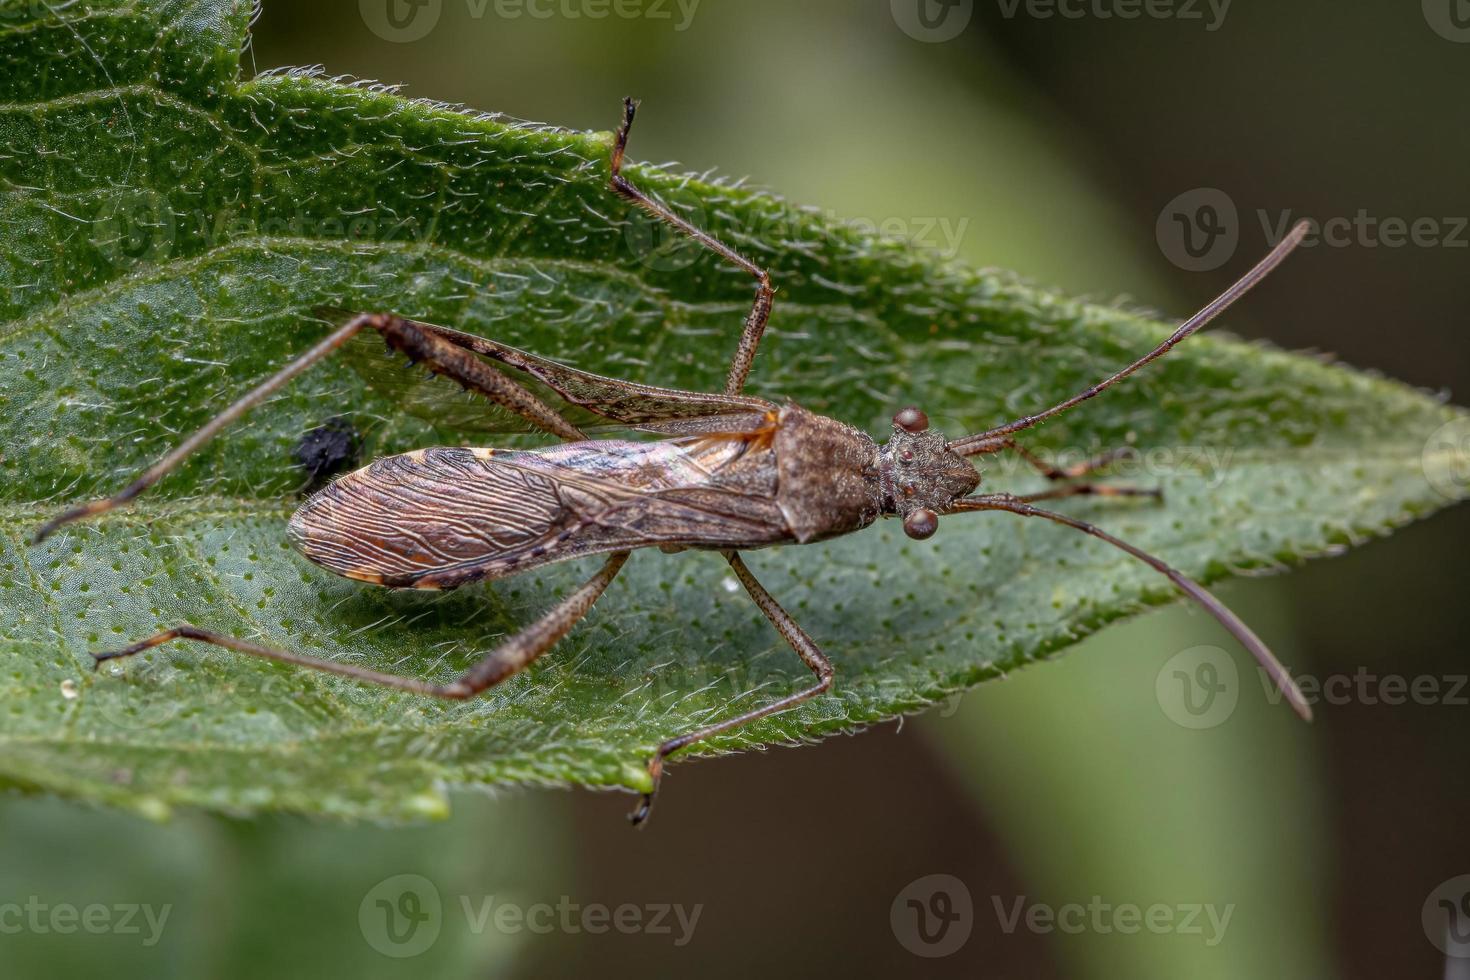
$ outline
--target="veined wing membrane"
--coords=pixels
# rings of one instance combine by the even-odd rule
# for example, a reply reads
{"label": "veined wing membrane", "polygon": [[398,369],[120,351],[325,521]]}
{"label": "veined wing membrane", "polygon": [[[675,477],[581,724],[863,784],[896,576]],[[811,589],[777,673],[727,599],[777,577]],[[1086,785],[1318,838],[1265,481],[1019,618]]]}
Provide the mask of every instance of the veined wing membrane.
{"label": "veined wing membrane", "polygon": [[311,561],[345,577],[398,588],[442,589],[513,574],[550,562],[615,551],[662,545],[732,548],[761,547],[791,538],[774,494],[709,486],[709,480],[726,462],[739,459],[746,448],[736,440],[636,442],[609,440],[525,451],[449,448],[422,450],[383,459],[337,481],[307,501],[290,520],[290,538]]}

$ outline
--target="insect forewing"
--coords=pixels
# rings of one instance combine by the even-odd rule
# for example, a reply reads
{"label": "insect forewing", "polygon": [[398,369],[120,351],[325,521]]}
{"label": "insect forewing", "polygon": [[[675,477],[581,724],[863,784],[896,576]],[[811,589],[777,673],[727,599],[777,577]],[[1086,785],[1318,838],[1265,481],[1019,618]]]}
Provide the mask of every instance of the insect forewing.
{"label": "insect forewing", "polygon": [[[479,580],[499,578],[554,561],[650,546],[730,548],[759,547],[790,539],[790,530],[774,496],[774,467],[761,465],[761,450],[734,439],[646,441],[603,440],[529,451],[448,448],[423,450],[383,459],[334,483],[305,503],[290,521],[290,535],[309,560],[345,577],[399,588],[446,589]],[[727,486],[719,482],[727,468],[746,466],[746,478]]]}

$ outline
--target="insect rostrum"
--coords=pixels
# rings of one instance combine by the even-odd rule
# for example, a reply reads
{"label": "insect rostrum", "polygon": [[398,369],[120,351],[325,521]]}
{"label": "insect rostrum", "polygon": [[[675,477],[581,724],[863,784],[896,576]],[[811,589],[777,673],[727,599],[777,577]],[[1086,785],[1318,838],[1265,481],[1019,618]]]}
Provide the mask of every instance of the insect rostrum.
{"label": "insect rostrum", "polygon": [[[932,537],[946,515],[992,510],[1043,518],[1095,536],[1149,564],[1210,612],[1259,660],[1303,718],[1311,714],[1294,682],[1260,639],[1213,596],[1167,564],[1085,522],[1035,506],[1040,502],[1074,496],[1157,496],[1157,491],[1083,481],[1118,453],[1061,472],[1017,445],[1014,436],[1101,393],[1202,328],[1268,274],[1299,244],[1307,227],[1298,225],[1261,263],[1149,354],[1063,403],[987,431],[948,442],[916,407],[899,410],[886,444],[836,419],[742,394],[773,307],[774,288],[767,272],[641,192],[621,174],[625,148],[637,106],[629,99],[611,152],[611,190],[753,276],[758,287],[722,394],[660,388],[592,375],[482,337],[389,314],[355,314],[310,349],[192,435],[116,496],[74,507],[39,530],[38,541],[69,522],[104,513],[133,499],[255,406],[368,330],[411,359],[564,442],[539,450],[431,448],[382,459],[329,485],[309,498],[290,520],[289,535],[308,560],[347,578],[399,589],[449,589],[579,557],[607,555],[598,573],[451,683],[439,684],[261,646],[184,624],[95,660],[125,658],[179,638],[431,696],[467,700],[514,674],[554,646],[587,614],[636,548],[720,551],[756,604],[816,676],[810,687],[745,713],[666,740],[647,763],[652,786],[631,819],[646,820],[667,756],[695,742],[795,706],[830,690],[835,670],[816,643],[751,574],[738,552],[783,544],[804,544],[860,530],[885,517],[899,518],[912,539]],[[982,479],[972,457],[1014,450],[1056,484],[1051,490],[1024,497],[978,493]],[[655,440],[591,439],[537,391],[624,428],[663,437]]]}

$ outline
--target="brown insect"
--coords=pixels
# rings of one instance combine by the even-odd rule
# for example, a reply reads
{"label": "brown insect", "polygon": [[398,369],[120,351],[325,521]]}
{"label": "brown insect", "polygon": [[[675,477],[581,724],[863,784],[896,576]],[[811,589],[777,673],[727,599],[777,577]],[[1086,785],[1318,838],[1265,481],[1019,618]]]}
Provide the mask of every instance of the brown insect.
{"label": "brown insect", "polygon": [[[1097,537],[1152,566],[1212,614],[1254,655],[1304,719],[1311,711],[1289,674],[1254,633],[1204,588],[1159,560],[1083,521],[1036,507],[1037,502],[1087,494],[1106,496],[1158,495],[1156,491],[1071,481],[1031,496],[976,493],[982,480],[970,458],[1011,449],[1053,481],[1075,480],[1118,458],[1116,452],[1064,471],[1052,468],[1016,444],[1012,436],[1091,398],[1162,355],[1219,315],[1280,263],[1301,241],[1307,227],[1300,225],[1248,274],[1143,358],[1068,400],[1039,413],[951,442],[932,430],[923,411],[908,407],[894,416],[892,438],[881,447],[862,431],[791,404],[782,405],[741,394],[772,310],[774,290],[767,272],[639,191],[621,175],[625,149],[637,104],[629,99],[611,154],[612,190],[753,276],[759,285],[722,395],[665,389],[592,375],[477,336],[388,314],[359,314],[207,424],[116,496],[71,509],[40,529],[37,542],[67,523],[104,513],[133,499],[242,415],[364,331],[377,331],[389,346],[567,444],[531,452],[437,447],[382,459],[331,484],[307,500],[288,523],[291,538],[309,560],[342,576],[395,589],[449,589],[583,556],[610,556],[585,584],[449,684],[433,683],[261,646],[184,624],[116,652],[94,654],[97,663],[133,655],[180,638],[430,696],[468,700],[521,670],[556,644],[588,613],[635,548],[719,550],[759,608],[817,677],[814,685],[739,716],[668,739],[647,763],[653,787],[630,818],[637,824],[647,818],[667,757],[692,743],[785,710],[830,691],[835,671],[817,645],[757,581],[738,555],[744,550],[827,539],[897,516],[911,539],[932,537],[942,515],[991,510],[1044,518]],[[532,390],[537,383],[578,409],[630,429],[665,437],[654,441],[592,440]],[[518,382],[503,367],[531,380]]]}

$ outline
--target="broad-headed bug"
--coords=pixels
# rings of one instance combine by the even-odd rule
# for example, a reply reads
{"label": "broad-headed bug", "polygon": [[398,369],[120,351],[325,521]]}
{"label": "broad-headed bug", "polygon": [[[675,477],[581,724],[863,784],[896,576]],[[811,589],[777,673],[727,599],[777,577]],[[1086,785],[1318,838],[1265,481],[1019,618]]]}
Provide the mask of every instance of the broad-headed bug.
{"label": "broad-headed bug", "polygon": [[[793,707],[830,690],[835,670],[815,643],[751,574],[738,552],[788,543],[809,543],[860,530],[885,517],[901,518],[905,534],[919,540],[936,534],[941,516],[995,510],[1057,522],[1105,541],[1155,568],[1223,624],[1258,660],[1304,719],[1311,711],[1286,670],[1248,627],[1202,587],[1167,564],[1085,522],[1034,506],[1037,502],[1079,495],[1137,495],[1155,492],[1072,481],[1030,496],[976,493],[982,480],[971,457],[1013,450],[1056,482],[1084,477],[1117,454],[1063,471],[1050,467],[1015,443],[1014,436],[1098,394],[1164,354],[1219,315],[1271,271],[1301,242],[1307,226],[1299,224],[1263,261],[1146,356],[1062,403],[984,432],[948,442],[916,407],[896,413],[890,441],[880,446],[863,431],[790,404],[780,405],[742,393],[772,308],[774,291],[768,272],[647,196],[622,176],[622,163],[637,104],[628,100],[610,155],[612,190],[755,278],[758,289],[721,395],[665,389],[592,375],[483,338],[389,314],[358,314],[180,444],[116,496],[70,509],[39,530],[38,541],[70,522],[104,513],[135,498],[229,425],[363,331],[376,331],[395,349],[567,443],[530,452],[438,447],[385,458],[337,480],[308,499],[289,521],[289,535],[308,560],[342,576],[395,589],[447,589],[508,576],[548,563],[600,554],[609,556],[597,574],[534,622],[508,638],[453,683],[439,684],[269,648],[183,624],[116,652],[93,654],[99,664],[182,638],[446,700],[471,698],[519,671],[556,644],[588,613],[635,548],[719,550],[758,607],[817,677],[807,689],[661,744],[648,763],[652,786],[631,818],[638,824],[647,817],[667,756],[695,742]],[[653,441],[592,440],[527,386],[538,383],[579,409],[624,427],[664,437]],[[522,384],[503,368],[533,380]]]}

